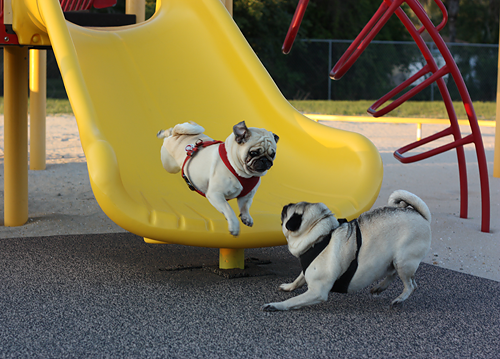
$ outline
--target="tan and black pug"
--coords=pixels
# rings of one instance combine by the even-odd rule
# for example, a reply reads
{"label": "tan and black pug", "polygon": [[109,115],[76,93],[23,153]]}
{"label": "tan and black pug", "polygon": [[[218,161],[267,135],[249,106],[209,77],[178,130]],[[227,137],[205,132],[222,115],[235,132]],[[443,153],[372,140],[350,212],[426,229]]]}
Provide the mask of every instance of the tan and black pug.
{"label": "tan and black pug", "polygon": [[418,196],[403,190],[399,190],[392,193],[388,201],[388,205],[362,214],[358,219],[340,224],[325,204],[304,202],[286,205],[282,211],[282,230],[286,238],[290,252],[301,261],[302,271],[293,283],[282,284],[279,289],[283,291],[292,291],[307,283],[307,291],[297,296],[281,302],[265,304],[261,310],[270,311],[296,309],[326,301],[330,291],[348,293],[355,292],[366,287],[379,279],[384,279],[370,290],[374,295],[383,292],[396,277],[400,277],[404,285],[404,291],[392,302],[391,307],[406,300],[417,287],[414,277],[416,270],[430,248],[431,238],[431,214],[426,204]]}
{"label": "tan and black pug", "polygon": [[231,199],[237,198],[241,219],[244,224],[251,227],[254,223],[249,211],[254,196],[260,183],[260,177],[264,176],[273,165],[276,154],[277,144],[279,137],[268,130],[250,127],[249,129],[243,121],[233,126],[233,131],[224,142],[216,141],[204,134],[204,128],[193,122],[178,124],[171,129],[158,131],[157,137],[164,140],[161,149],[161,161],[166,171],[170,173],[176,173],[182,170],[183,176],[190,188],[205,196],[216,209],[223,214],[228,222],[229,232],[234,236],[238,236],[240,231],[239,221],[227,201]]}

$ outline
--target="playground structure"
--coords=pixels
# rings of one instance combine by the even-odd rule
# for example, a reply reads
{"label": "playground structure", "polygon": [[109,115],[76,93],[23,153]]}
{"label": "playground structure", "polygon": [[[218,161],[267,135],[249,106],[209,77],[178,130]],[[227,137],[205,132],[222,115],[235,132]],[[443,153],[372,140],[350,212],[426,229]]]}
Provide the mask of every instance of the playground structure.
{"label": "playground structure", "polygon": [[[371,142],[359,134],[334,129],[318,124],[299,113],[286,101],[219,0],[158,0],[156,12],[151,19],[134,25],[112,28],[87,28],[67,22],[58,0],[12,0],[12,27],[17,43],[4,44],[6,73],[5,98],[5,226],[21,225],[28,219],[27,198],[27,55],[29,47],[52,46],[77,122],[82,145],[87,159],[90,181],[95,197],[103,210],[116,224],[152,243],[167,243],[220,248],[220,268],[243,268],[243,249],[286,244],[279,225],[282,205],[299,201],[324,202],[337,216],[352,219],[370,208],[375,201],[382,182],[383,168],[379,153]],[[210,136],[224,141],[235,124],[243,120],[250,126],[265,128],[280,135],[275,165],[263,179],[251,208],[254,224],[253,228],[243,227],[237,239],[228,233],[226,220],[204,198],[188,190],[180,175],[170,175],[163,170],[160,159],[161,141],[156,139],[157,131],[191,119],[204,126]]]}
{"label": "playground structure", "polygon": [[[460,218],[467,218],[468,210],[468,188],[465,155],[463,146],[467,144],[474,144],[477,156],[480,180],[482,211],[481,231],[490,232],[490,199],[488,173],[486,158],[480,130],[472,102],[461,74],[451,54],[439,32],[447,23],[447,11],[441,0],[433,0],[442,12],[443,18],[439,26],[434,25],[418,0],[383,0],[379,8],[371,19],[352,43],[330,72],[330,77],[335,80],[339,80],[355,62],[391,16],[395,14],[404,25],[417,45],[427,63],[422,69],[375,102],[367,111],[375,117],[383,116],[396,108],[434,82],[436,82],[446,107],[450,123],[449,127],[437,133],[409,144],[395,151],[393,156],[402,163],[411,163],[431,157],[449,150],[456,149],[459,169],[460,193]],[[458,121],[449,92],[443,77],[450,74],[458,88],[468,119],[468,123],[471,129],[471,134],[462,138]],[[309,0],[300,0],[284,42],[282,50],[285,54],[290,51],[304,15]],[[424,31],[428,32],[445,61],[445,65],[439,69],[429,49],[421,36]],[[453,141],[423,153],[404,156],[407,152],[416,149],[426,144],[447,136],[453,136]],[[401,7],[403,3],[407,4],[420,21],[421,26],[418,30]],[[422,77],[426,79],[390,103],[381,109],[381,107],[401,93]]]}

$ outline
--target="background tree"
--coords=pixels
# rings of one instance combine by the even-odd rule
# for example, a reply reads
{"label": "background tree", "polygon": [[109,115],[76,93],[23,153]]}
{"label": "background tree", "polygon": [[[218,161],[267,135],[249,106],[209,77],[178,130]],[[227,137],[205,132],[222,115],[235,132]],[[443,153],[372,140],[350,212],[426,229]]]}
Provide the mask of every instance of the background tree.
{"label": "background tree", "polygon": [[[499,30],[500,0],[444,0],[443,2],[448,11],[449,20],[447,26],[440,32],[446,41],[453,42],[479,43],[498,44],[499,40]],[[442,16],[441,12],[434,2],[434,0],[421,0],[424,6],[434,23],[440,23]]]}
{"label": "background tree", "polygon": [[[296,40],[290,54],[285,56],[281,52],[281,47],[297,4],[297,0],[234,0],[234,19],[248,41],[285,96],[291,99],[326,99],[329,77],[328,59],[329,53],[328,43],[309,43],[300,40],[309,38],[318,39],[332,39],[353,40],[377,10],[380,4],[371,0],[342,1],[316,0],[310,2]],[[411,59],[405,51],[397,48],[393,45],[385,45],[382,51],[374,51],[373,46],[368,48],[363,55],[344,77],[341,81],[335,81],[333,88],[332,99],[341,99],[378,98],[393,87],[391,75],[394,67],[401,67]],[[377,35],[376,40],[406,40],[410,37],[396,16],[393,16]],[[332,48],[332,61],[336,61],[350,44],[335,44]]]}
{"label": "background tree", "polygon": [[447,2],[448,18],[449,40],[449,42],[455,42],[456,40],[457,30],[456,26],[459,9],[460,0],[448,0]]}

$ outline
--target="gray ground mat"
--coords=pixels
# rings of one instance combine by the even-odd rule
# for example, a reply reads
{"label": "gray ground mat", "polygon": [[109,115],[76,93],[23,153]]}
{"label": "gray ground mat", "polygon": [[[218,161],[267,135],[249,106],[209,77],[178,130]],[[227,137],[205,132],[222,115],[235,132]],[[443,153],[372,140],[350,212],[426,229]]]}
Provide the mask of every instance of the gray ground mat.
{"label": "gray ground mat", "polygon": [[293,280],[300,270],[299,263],[284,246],[244,250],[249,262],[249,269],[260,267],[259,275],[239,276],[229,279],[205,268],[218,264],[218,250],[174,245],[150,245],[131,233],[57,236],[0,240],[0,358],[50,358],[69,357],[92,358],[413,358],[497,358],[500,352],[500,283],[422,263],[415,277],[419,287],[402,306],[390,310],[389,303],[402,291],[402,283],[398,278],[387,291],[376,297],[370,296],[369,289],[353,294],[332,294],[326,303],[290,312],[264,312],[259,309],[264,303],[283,300],[302,292],[288,293],[276,291],[279,284]]}

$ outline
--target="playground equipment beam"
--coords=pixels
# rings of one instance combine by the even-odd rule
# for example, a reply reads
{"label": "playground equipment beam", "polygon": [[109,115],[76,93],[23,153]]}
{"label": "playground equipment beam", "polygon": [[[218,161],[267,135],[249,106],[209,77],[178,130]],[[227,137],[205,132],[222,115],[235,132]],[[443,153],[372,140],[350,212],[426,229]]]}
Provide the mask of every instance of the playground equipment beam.
{"label": "playground equipment beam", "polygon": [[30,100],[30,133],[30,156],[29,164],[31,170],[45,170],[46,166],[46,64],[47,54],[46,50],[38,49],[30,49],[29,53],[30,65],[29,78]]}
{"label": "playground equipment beam", "polygon": [[28,220],[28,94],[28,47],[13,47],[5,46],[4,51],[4,226],[21,226]]}
{"label": "playground equipment beam", "polygon": [[500,179],[500,47],[499,49],[498,65],[497,82],[497,86],[496,109],[496,123],[495,140],[494,157],[493,176]]}
{"label": "playground equipment beam", "polygon": [[[244,249],[240,249],[220,248],[219,251],[219,269],[231,269],[235,268],[244,269]],[[233,0],[221,0],[224,5],[231,16],[233,16]]]}
{"label": "playground equipment beam", "polygon": [[139,23],[145,21],[145,0],[127,0],[126,3],[126,11],[125,9],[126,14],[135,15],[136,15],[136,23]]}

